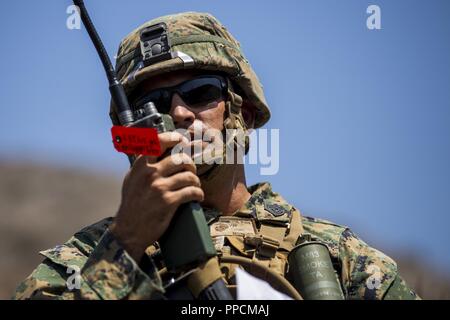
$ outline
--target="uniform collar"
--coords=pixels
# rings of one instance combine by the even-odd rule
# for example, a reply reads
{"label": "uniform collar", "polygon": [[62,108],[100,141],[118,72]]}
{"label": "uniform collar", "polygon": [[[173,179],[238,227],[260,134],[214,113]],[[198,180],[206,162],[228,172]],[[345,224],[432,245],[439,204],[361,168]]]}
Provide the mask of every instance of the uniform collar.
{"label": "uniform collar", "polygon": [[[253,218],[260,222],[265,222],[277,224],[287,224],[290,220],[291,212],[293,208],[278,194],[272,191],[271,183],[267,182],[263,182],[251,186],[247,188],[251,196],[247,202],[238,210],[232,215],[240,217]],[[210,223],[223,214],[221,212],[213,208],[204,208],[204,211],[207,222]]]}

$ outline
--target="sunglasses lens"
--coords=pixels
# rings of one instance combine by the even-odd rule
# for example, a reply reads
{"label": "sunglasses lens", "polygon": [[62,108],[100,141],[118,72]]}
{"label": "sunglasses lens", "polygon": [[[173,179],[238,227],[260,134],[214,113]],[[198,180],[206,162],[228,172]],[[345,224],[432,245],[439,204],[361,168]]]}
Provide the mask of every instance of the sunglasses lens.
{"label": "sunglasses lens", "polygon": [[179,94],[185,103],[194,108],[204,106],[212,102],[222,99],[225,88],[222,81],[218,78],[210,76],[211,77],[202,77],[187,81],[175,87],[168,88],[164,88],[153,90],[142,96],[135,101],[133,105],[138,108],[150,101],[154,103],[159,112],[164,113],[170,113],[171,101],[172,93],[175,92]]}
{"label": "sunglasses lens", "polygon": [[133,105],[138,108],[143,106],[145,103],[149,102],[153,102],[155,105],[158,111],[162,113],[168,113],[170,110],[170,108],[169,93],[163,90],[154,90],[145,95],[134,102]]}
{"label": "sunglasses lens", "polygon": [[183,100],[190,106],[194,107],[204,105],[218,100],[222,98],[222,93],[223,91],[220,80],[216,78],[200,78],[184,83],[181,87],[180,85],[179,91]]}

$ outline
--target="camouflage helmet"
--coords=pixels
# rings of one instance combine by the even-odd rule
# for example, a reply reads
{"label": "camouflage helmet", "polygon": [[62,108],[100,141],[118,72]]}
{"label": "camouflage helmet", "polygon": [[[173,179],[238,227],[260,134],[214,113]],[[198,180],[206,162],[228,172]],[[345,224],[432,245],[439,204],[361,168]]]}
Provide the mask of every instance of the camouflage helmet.
{"label": "camouflage helmet", "polygon": [[[153,76],[173,71],[188,69],[195,69],[218,72],[226,74],[233,84],[238,86],[242,93],[244,101],[248,102],[256,108],[255,128],[259,128],[269,120],[270,112],[265,99],[261,83],[243,54],[239,43],[216,18],[207,13],[187,12],[157,18],[142,25],[133,31],[121,41],[116,58],[116,69],[118,77],[128,94],[142,81]],[[168,52],[163,59],[163,55],[153,56],[154,52],[146,50],[144,46],[148,46],[142,38],[142,34],[147,30],[160,23],[164,24],[164,34],[159,38],[167,41]],[[114,111],[114,107],[112,104],[110,114],[113,123],[118,124],[117,116]],[[152,55],[151,59],[145,59]]]}

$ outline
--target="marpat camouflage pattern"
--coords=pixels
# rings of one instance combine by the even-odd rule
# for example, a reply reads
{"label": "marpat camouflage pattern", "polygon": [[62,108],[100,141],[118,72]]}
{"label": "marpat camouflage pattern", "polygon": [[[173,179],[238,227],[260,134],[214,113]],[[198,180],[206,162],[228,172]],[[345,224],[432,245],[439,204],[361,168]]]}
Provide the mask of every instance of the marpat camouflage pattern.
{"label": "marpat camouflage pattern", "polygon": [[[17,289],[13,299],[164,299],[164,291],[161,280],[153,263],[148,264],[145,268],[137,264],[113,237],[108,230],[113,218],[107,218],[78,232],[64,244],[39,253],[46,258]],[[310,234],[314,239],[323,242],[328,247],[336,270],[339,276],[346,299],[420,299],[407,285],[400,276],[395,262],[384,254],[368,245],[347,228],[324,220],[306,217],[302,217],[301,222],[304,233]],[[254,219],[256,225],[270,224],[285,229],[294,213],[299,211],[285,201],[281,196],[272,191],[269,183],[263,183],[248,188],[252,195],[248,202],[234,216]],[[286,251],[280,245],[274,257],[270,258],[270,267],[284,275],[286,270]],[[70,276],[67,272],[69,266],[76,266],[81,270],[80,288],[70,290],[66,284]],[[237,235],[228,243],[232,248],[225,249],[228,253],[246,255],[253,250],[247,246],[239,246],[243,241],[236,241],[237,237],[245,238],[241,235]],[[217,220],[221,213],[205,207],[205,215],[210,224]],[[273,206],[271,210],[266,210],[269,203]],[[229,274],[227,280],[232,278]]]}

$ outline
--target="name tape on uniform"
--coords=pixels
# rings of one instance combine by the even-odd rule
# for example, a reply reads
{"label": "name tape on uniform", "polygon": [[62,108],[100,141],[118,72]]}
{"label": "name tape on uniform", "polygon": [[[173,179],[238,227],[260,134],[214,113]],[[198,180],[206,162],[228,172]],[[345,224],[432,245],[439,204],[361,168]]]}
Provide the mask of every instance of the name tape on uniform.
{"label": "name tape on uniform", "polygon": [[256,235],[257,231],[254,221],[251,219],[235,217],[225,217],[221,216],[218,221],[210,225],[210,232],[212,237],[225,236],[237,236],[252,235]]}

